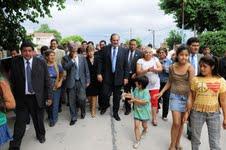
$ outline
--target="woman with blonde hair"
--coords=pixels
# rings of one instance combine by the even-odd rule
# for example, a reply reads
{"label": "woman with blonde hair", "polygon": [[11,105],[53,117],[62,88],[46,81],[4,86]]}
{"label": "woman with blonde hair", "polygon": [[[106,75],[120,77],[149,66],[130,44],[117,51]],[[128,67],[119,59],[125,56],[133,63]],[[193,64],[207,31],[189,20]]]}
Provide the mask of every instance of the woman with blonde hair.
{"label": "woman with blonde hair", "polygon": [[96,69],[97,71],[97,66],[96,59],[94,54],[95,50],[94,46],[90,45],[86,48],[86,59],[87,61],[90,74],[90,81],[91,81],[89,86],[88,86],[86,90],[86,94],[90,103],[91,115],[94,118],[96,115],[96,111],[97,95],[99,94],[99,90],[97,78],[96,79],[97,74]]}

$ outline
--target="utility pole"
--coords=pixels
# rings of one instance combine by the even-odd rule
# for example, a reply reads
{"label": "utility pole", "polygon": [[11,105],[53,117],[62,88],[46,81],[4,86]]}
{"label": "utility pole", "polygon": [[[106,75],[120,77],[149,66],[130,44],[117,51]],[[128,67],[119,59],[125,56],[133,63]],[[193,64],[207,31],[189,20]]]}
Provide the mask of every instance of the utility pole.
{"label": "utility pole", "polygon": [[182,0],[182,44],[185,43],[184,39],[185,41],[184,36],[184,18],[185,20],[184,15],[184,10],[185,4],[185,0]]}
{"label": "utility pole", "polygon": [[150,32],[152,32],[152,45],[154,49],[155,47],[155,30],[149,29],[147,30]]}
{"label": "utility pole", "polygon": [[132,28],[130,28],[129,32],[130,36],[130,41],[132,38]]}

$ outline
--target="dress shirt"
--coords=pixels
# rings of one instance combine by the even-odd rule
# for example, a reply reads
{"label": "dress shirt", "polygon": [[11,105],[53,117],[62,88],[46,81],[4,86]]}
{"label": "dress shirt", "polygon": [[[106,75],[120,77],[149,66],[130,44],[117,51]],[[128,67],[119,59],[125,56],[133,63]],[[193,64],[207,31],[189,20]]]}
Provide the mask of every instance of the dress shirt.
{"label": "dress shirt", "polygon": [[23,57],[24,62],[24,66],[25,76],[25,95],[31,95],[36,93],[30,93],[28,90],[28,85],[27,78],[26,69],[27,65],[27,61],[29,61],[31,70],[32,70],[32,68],[33,56],[32,58],[28,60],[24,58]]}

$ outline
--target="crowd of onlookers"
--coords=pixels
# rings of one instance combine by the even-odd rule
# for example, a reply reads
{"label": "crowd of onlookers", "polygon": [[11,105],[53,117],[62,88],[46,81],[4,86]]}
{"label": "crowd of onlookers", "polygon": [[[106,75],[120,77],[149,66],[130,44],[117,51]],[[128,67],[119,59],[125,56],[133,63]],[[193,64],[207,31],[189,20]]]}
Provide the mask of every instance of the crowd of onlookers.
{"label": "crowd of onlookers", "polygon": [[[30,124],[30,118],[32,118],[37,138],[41,144],[45,142],[45,138],[44,115],[46,110],[48,116],[49,126],[54,127],[58,120],[58,113],[62,111],[62,104],[69,106],[70,116],[69,126],[75,125],[79,117],[84,120],[86,113],[86,105],[88,100],[92,117],[96,117],[96,112],[97,106],[102,116],[110,106],[110,97],[112,96],[113,105],[112,116],[116,121],[120,121],[121,119],[118,113],[121,100],[124,99],[124,114],[128,115],[133,111],[135,140],[133,147],[138,148],[140,141],[148,132],[148,122],[150,119],[153,126],[158,126],[157,114],[162,107],[162,120],[167,121],[168,113],[171,109],[173,121],[171,131],[171,143],[168,150],[183,150],[180,144],[180,140],[183,130],[183,124],[188,121],[187,130],[188,140],[190,138],[193,150],[199,149],[202,126],[206,121],[208,129],[210,149],[220,150],[220,131],[221,127],[220,112],[222,108],[223,114],[223,128],[226,129],[226,52],[222,58],[217,57],[212,54],[210,47],[206,46],[200,49],[199,40],[195,37],[189,38],[186,44],[176,45],[172,51],[162,47],[155,50],[151,44],[138,47],[138,43],[136,39],[131,39],[128,44],[120,44],[120,36],[117,34],[112,34],[110,38],[110,44],[102,40],[96,45],[91,41],[75,42],[71,42],[61,47],[56,39],[51,40],[50,46],[42,46],[38,52],[34,50],[33,44],[29,42],[23,42],[20,47],[20,54],[18,50],[10,50],[12,58],[8,81],[1,71],[0,82],[1,93],[0,114],[0,144],[7,142],[11,137],[8,130],[5,110],[15,108],[16,119],[15,120],[13,137],[10,143],[9,150],[19,150],[26,128],[26,124]],[[141,133],[140,129],[141,125],[143,129]]]}

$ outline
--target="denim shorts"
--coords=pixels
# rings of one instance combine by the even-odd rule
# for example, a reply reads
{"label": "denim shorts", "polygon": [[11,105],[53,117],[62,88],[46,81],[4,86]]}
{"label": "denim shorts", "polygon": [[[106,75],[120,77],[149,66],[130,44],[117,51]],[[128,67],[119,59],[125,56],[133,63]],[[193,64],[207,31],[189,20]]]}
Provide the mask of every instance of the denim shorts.
{"label": "denim shorts", "polygon": [[173,93],[170,93],[169,102],[169,107],[171,111],[185,112],[187,102],[188,98],[187,96],[177,94]]}

